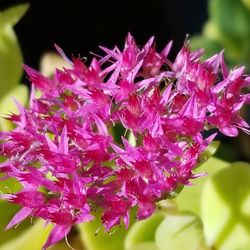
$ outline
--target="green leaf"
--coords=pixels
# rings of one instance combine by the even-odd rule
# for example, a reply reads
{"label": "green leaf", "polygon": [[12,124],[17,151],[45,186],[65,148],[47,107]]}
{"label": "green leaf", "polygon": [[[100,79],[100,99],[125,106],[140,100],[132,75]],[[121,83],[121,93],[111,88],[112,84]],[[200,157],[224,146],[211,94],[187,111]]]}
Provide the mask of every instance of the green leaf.
{"label": "green leaf", "polygon": [[250,0],[241,0],[244,5],[249,9],[250,9]]}
{"label": "green leaf", "polygon": [[219,147],[220,143],[219,141],[212,141],[207,147],[205,151],[203,152],[199,158],[199,162],[195,168],[196,169],[198,168],[208,161],[208,159],[212,157],[217,151]]}
{"label": "green leaf", "polygon": [[132,246],[126,250],[159,250],[159,249],[156,244],[155,242],[145,242]]}
{"label": "green leaf", "polygon": [[22,5],[17,5],[8,9],[3,12],[0,12],[0,28],[2,28],[4,26],[10,25],[14,26],[23,16],[25,14],[29,7],[29,4],[20,4]]}
{"label": "green leaf", "polygon": [[116,126],[110,127],[110,129],[112,131],[110,131],[113,136],[113,137],[116,143],[117,142],[118,144],[122,144],[122,136],[125,136],[126,132],[125,128],[120,124],[119,123],[115,125]]}
{"label": "green leaf", "polygon": [[160,250],[190,250],[205,249],[204,242],[203,232],[201,220],[195,215],[191,213],[183,213],[181,214],[168,214],[159,226],[156,231],[156,237],[155,235],[156,244]]}
{"label": "green leaf", "polygon": [[[6,227],[11,220],[14,215],[20,210],[20,207],[16,205],[5,202],[7,201],[0,200],[0,235],[4,235],[4,237],[0,237],[0,245],[18,236],[18,235],[31,223],[27,220],[14,229],[9,229],[11,230],[4,231]],[[11,178],[8,179],[0,181],[0,193],[5,193],[14,192],[12,193],[18,192],[21,188],[21,184],[18,183],[15,179]]]}
{"label": "green leaf", "polygon": [[[29,225],[30,227],[30,221],[28,220],[25,221],[19,225],[15,228],[10,229],[6,231],[4,231],[6,227],[11,220],[14,215],[20,210],[20,207],[16,205],[7,203],[6,201],[0,201],[0,236],[1,234],[0,241],[0,250],[2,250],[1,245],[13,239],[16,239]],[[12,249],[14,248],[10,248],[8,249]]]}
{"label": "green leaf", "polygon": [[52,77],[56,68],[57,69],[63,70],[63,68],[69,68],[70,66],[61,56],[56,53],[52,52],[48,52],[44,54],[43,54],[39,64],[40,66],[40,70],[41,74],[48,77]]}
{"label": "green leaf", "polygon": [[244,5],[242,1],[228,0],[211,0],[209,3],[210,14],[211,18],[225,34],[230,36],[232,37],[236,37],[242,39],[249,37],[250,32],[249,27],[250,15],[249,17],[250,11]]}
{"label": "green leaf", "polygon": [[126,233],[127,232],[123,225],[120,227],[115,227],[112,232],[112,234],[105,232],[104,228],[101,222],[100,214],[96,212],[96,217],[93,221],[86,223],[85,223],[78,225],[78,228],[80,233],[80,237],[84,246],[89,250],[122,250],[124,249],[124,241]]}
{"label": "green leaf", "polygon": [[205,49],[205,53],[203,57],[204,60],[210,57],[216,53],[219,53],[217,52],[221,51],[221,45],[216,41],[212,39],[208,38],[204,36],[198,35],[194,36],[192,36],[190,40],[190,43],[192,50],[196,50],[200,48],[204,48]]}
{"label": "green leaf", "polygon": [[247,244],[237,250],[249,250],[250,248],[250,240]]}
{"label": "green leaf", "polygon": [[214,141],[210,143],[206,149],[203,154],[206,159],[206,160],[213,156],[215,154],[219,147],[220,143],[219,141]]}
{"label": "green leaf", "polygon": [[130,131],[129,134],[128,139],[129,143],[133,146],[136,146],[136,139],[132,131]]}
{"label": "green leaf", "polygon": [[155,232],[157,228],[164,218],[165,217],[164,213],[160,212],[157,212],[154,214],[149,218],[148,219],[135,222],[134,224],[129,231],[125,239],[125,249],[128,250],[134,249],[134,247],[138,245],[139,250],[141,246],[141,243],[146,245],[146,242],[154,242],[155,238]]}
{"label": "green leaf", "polygon": [[41,250],[48,236],[52,226],[51,225],[44,227],[44,221],[39,220],[27,230],[20,234],[20,236],[15,238],[15,239],[5,244],[0,246],[0,250]]}
{"label": "green leaf", "polygon": [[208,174],[205,176],[200,177],[192,181],[193,185],[185,187],[184,189],[174,200],[177,204],[178,208],[181,210],[188,210],[193,212],[198,215],[200,215],[200,206],[201,192],[204,185],[205,181],[211,177],[211,175],[223,169],[229,165],[229,163],[211,156],[208,161],[200,166],[197,170],[199,172],[205,172]]}
{"label": "green leaf", "polygon": [[67,244],[66,240],[62,240],[58,243],[49,248],[49,250],[70,250],[69,245],[74,249],[79,250],[86,250],[83,246],[78,234],[75,234],[74,230],[71,230],[70,234],[67,236],[68,244]]}
{"label": "green leaf", "polygon": [[21,77],[22,73],[22,69],[21,65],[23,60],[20,48],[15,34],[13,29],[13,25],[20,19],[27,9],[27,4],[23,5],[20,5],[12,8],[0,13],[0,98],[5,95],[8,91],[10,89],[17,85]]}
{"label": "green leaf", "polygon": [[24,85],[19,85],[14,88],[14,89],[10,91],[1,99],[0,100],[0,130],[9,130],[13,128],[11,122],[2,118],[11,113],[18,113],[18,111],[15,101],[14,103],[14,99],[15,99],[25,106],[27,102],[28,96],[28,88]]}
{"label": "green leaf", "polygon": [[[0,183],[0,193],[15,193],[19,191],[20,189],[21,191],[22,185],[13,178],[9,178],[5,180],[1,180]],[[1,178],[1,174],[0,176]]]}
{"label": "green leaf", "polygon": [[207,242],[209,246],[213,246],[221,250],[233,250],[238,249],[248,243],[250,238],[250,164],[242,162],[232,163],[228,168],[223,169],[206,181],[201,200],[202,220],[204,224],[204,231]]}
{"label": "green leaf", "polygon": [[208,40],[213,41],[218,45],[218,49],[222,50],[223,49],[227,50],[226,51],[225,56],[229,58],[227,59],[234,60],[242,60],[245,56],[243,49],[242,41],[239,42],[239,39],[236,37],[232,37],[226,34],[225,33],[221,27],[217,25],[214,21],[210,19],[204,26],[203,29],[203,36],[205,40]]}
{"label": "green leaf", "polygon": [[[249,54],[250,31],[249,27],[250,19],[250,10],[244,5],[242,1],[228,0],[210,0],[209,3],[210,14],[211,20],[218,28],[221,34],[221,38],[225,43],[229,42],[234,44],[233,48],[234,47],[238,47],[239,52],[241,51],[243,58],[247,52]],[[225,46],[229,49],[231,47]]]}

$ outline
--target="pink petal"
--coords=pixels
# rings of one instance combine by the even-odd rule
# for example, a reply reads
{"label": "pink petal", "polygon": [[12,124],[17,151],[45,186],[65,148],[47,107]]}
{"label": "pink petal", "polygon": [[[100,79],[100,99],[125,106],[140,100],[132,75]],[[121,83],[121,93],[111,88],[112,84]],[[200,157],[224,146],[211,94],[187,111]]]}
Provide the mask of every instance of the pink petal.
{"label": "pink petal", "polygon": [[154,41],[154,35],[153,38],[152,36],[144,46],[140,53],[137,55],[137,59],[139,59],[139,60],[145,57],[148,53]]}
{"label": "pink petal", "polygon": [[130,71],[127,77],[127,80],[130,82],[132,82],[138,73],[138,72],[141,67],[143,63],[143,60],[141,60],[131,71],[131,73]]}
{"label": "pink petal", "polygon": [[166,58],[168,55],[172,46],[173,41],[170,41],[162,51],[160,54]]}
{"label": "pink petal", "polygon": [[26,126],[26,121],[25,112],[25,108],[19,101],[15,99],[16,100],[14,100],[19,112],[21,119],[21,123],[19,123],[22,128],[25,128]]}
{"label": "pink petal", "polygon": [[45,134],[46,141],[48,145],[50,150],[53,152],[58,153],[58,149],[54,142],[46,135]]}
{"label": "pink petal", "polygon": [[226,127],[220,128],[220,131],[227,136],[234,137],[236,137],[238,135],[238,131],[237,128],[236,128],[233,126],[228,126]]}
{"label": "pink petal", "polygon": [[106,137],[108,135],[108,131],[106,126],[104,122],[96,115],[92,114],[92,116],[93,116],[97,127],[99,132],[100,132],[101,135],[105,135]]}
{"label": "pink petal", "polygon": [[67,226],[55,225],[51,231],[49,236],[47,240],[42,249],[45,250],[50,246],[54,245],[55,244],[65,237],[66,237],[69,232],[71,228],[71,226]]}
{"label": "pink petal", "polygon": [[63,154],[68,154],[68,140],[67,133],[67,129],[66,124],[63,128],[62,134],[61,135],[61,139],[59,145],[59,152]]}
{"label": "pink petal", "polygon": [[221,53],[221,64],[222,74],[224,79],[228,77],[229,72],[224,60],[224,49]]}
{"label": "pink petal", "polygon": [[165,105],[163,106],[167,105],[168,101],[169,103],[169,99],[171,92],[172,88],[172,84],[170,84],[164,91],[162,94],[161,104]]}
{"label": "pink petal", "polygon": [[117,82],[120,72],[121,68],[121,64],[119,63],[114,71],[107,82],[109,84],[115,84]]}
{"label": "pink petal", "polygon": [[73,66],[73,65],[72,61],[68,58],[62,49],[56,44],[54,44],[55,47],[58,52],[62,57],[65,61],[66,62],[70,65]]}
{"label": "pink petal", "polygon": [[5,230],[7,230],[14,226],[22,221],[30,215],[33,209],[28,207],[25,207],[23,208],[17,213],[15,215],[6,227]]}
{"label": "pink petal", "polygon": [[101,49],[106,53],[108,54],[106,55],[109,55],[115,59],[118,60],[120,59],[121,55],[120,55],[115,52],[113,51],[115,50],[111,50],[102,46],[99,46],[100,50]]}
{"label": "pink petal", "polygon": [[35,86],[37,88],[43,92],[46,93],[50,92],[54,90],[55,90],[54,82],[50,79],[40,74],[41,73],[32,68],[26,65],[23,65],[23,67],[26,72],[27,73],[30,80]]}
{"label": "pink petal", "polygon": [[197,118],[199,114],[198,105],[197,101],[194,95],[189,98],[189,99],[184,105],[180,111],[180,114],[184,116],[188,116],[193,118],[195,119]]}
{"label": "pink petal", "polygon": [[212,67],[214,73],[217,74],[219,69],[220,63],[221,65],[221,53],[222,53],[223,55],[223,52],[220,53],[218,54],[216,54],[210,58],[205,61],[205,63],[206,63],[208,67]]}

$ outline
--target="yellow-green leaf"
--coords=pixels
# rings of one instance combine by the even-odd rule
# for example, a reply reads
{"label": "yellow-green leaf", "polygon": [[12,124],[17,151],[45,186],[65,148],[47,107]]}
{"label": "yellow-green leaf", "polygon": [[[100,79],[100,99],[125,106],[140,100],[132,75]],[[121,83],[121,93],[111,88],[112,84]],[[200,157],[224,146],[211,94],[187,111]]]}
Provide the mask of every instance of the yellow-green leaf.
{"label": "yellow-green leaf", "polygon": [[51,225],[44,227],[44,221],[40,220],[33,225],[28,229],[22,233],[20,233],[19,237],[17,237],[11,241],[5,244],[0,246],[0,250],[41,250],[48,236],[52,226]]}
{"label": "yellow-green leaf", "polygon": [[[157,212],[154,214],[149,218],[145,220],[138,221],[132,226],[127,235],[125,239],[125,249],[128,250],[135,249],[133,248],[139,244],[149,242],[154,242],[155,238],[155,232],[157,228],[164,218],[165,214],[161,212]],[[142,246],[138,246],[138,248],[140,247]]]}
{"label": "yellow-green leaf", "polygon": [[62,57],[55,53],[51,52],[46,52],[42,57],[40,61],[40,71],[42,75],[49,77],[51,77],[56,69],[58,69],[69,68],[70,66]]}
{"label": "yellow-green leaf", "polygon": [[202,220],[204,224],[204,231],[207,242],[210,246],[214,246],[220,250],[232,250],[239,249],[249,242],[250,238],[250,164],[241,162],[237,162],[224,169],[223,169],[206,181],[201,200]]}
{"label": "yellow-green leaf", "polygon": [[126,250],[159,250],[159,249],[156,244],[155,242],[145,242],[137,244],[133,246],[132,246]]}
{"label": "yellow-green leaf", "polygon": [[23,60],[19,44],[14,31],[13,26],[22,16],[26,11],[28,6],[29,5],[25,4],[24,5],[20,5],[4,11],[5,12],[0,12],[0,98],[6,94],[10,89],[17,85],[20,80],[22,73],[22,68],[21,63],[22,65]]}
{"label": "yellow-green leaf", "polygon": [[178,208],[181,210],[188,210],[200,215],[200,206],[201,192],[204,185],[205,181],[209,178],[215,173],[223,169],[229,165],[229,163],[211,156],[208,161],[200,166],[196,171],[199,172],[205,172],[208,174],[207,175],[197,178],[192,181],[193,185],[185,187],[184,189],[174,200],[177,204]]}
{"label": "yellow-green leaf", "polygon": [[249,38],[250,31],[249,28],[250,15],[250,11],[243,3],[243,1],[227,0],[209,0],[209,6],[211,18],[222,31],[226,35],[232,38],[243,39]]}
{"label": "yellow-green leaf", "polygon": [[[27,220],[16,227],[16,228],[5,231],[4,231],[6,227],[11,220],[14,215],[20,210],[20,207],[16,205],[7,202],[3,200],[0,200],[0,235],[4,235],[4,237],[0,237],[0,245],[16,237],[24,230],[29,224],[30,226],[30,222]],[[10,178],[5,180],[0,181],[0,193],[9,193],[9,192],[13,193],[18,192],[21,188],[21,184],[19,184],[14,178]]]}
{"label": "yellow-green leaf", "polygon": [[183,213],[179,214],[167,214],[165,219],[162,222],[157,229],[155,238],[156,244],[160,250],[190,250],[205,249],[203,231],[201,220],[195,215],[191,213]]}
{"label": "yellow-green leaf", "polygon": [[28,95],[28,88],[24,85],[18,85],[13,89],[8,92],[1,100],[0,98],[0,130],[8,130],[13,128],[11,122],[2,118],[11,113],[18,113],[18,111],[15,101],[14,103],[14,99],[15,99],[23,105],[24,105],[27,103]]}
{"label": "yellow-green leaf", "polygon": [[10,229],[6,231],[5,230],[6,227],[11,220],[14,215],[20,210],[20,207],[16,205],[7,203],[6,201],[2,201],[1,199],[0,204],[0,236],[1,234],[0,241],[0,248],[1,250],[1,245],[13,239],[14,239],[18,238],[21,233],[29,226],[30,226],[30,221],[28,220],[25,221],[19,225],[15,228]]}
{"label": "yellow-green leaf", "polygon": [[29,5],[27,4],[21,4],[10,8],[2,12],[0,12],[0,28],[4,27],[2,26],[11,25],[13,26],[21,19],[28,9]]}
{"label": "yellow-green leaf", "polygon": [[112,232],[111,234],[106,232],[105,231],[103,226],[101,222],[100,214],[98,213],[97,212],[96,217],[93,221],[87,223],[79,224],[78,227],[80,233],[80,237],[84,246],[85,246],[87,250],[123,250],[124,248],[124,241],[126,233],[126,231],[123,225],[120,227],[115,227]]}
{"label": "yellow-green leaf", "polygon": [[248,243],[239,249],[240,250],[249,250],[250,248],[250,240]]}

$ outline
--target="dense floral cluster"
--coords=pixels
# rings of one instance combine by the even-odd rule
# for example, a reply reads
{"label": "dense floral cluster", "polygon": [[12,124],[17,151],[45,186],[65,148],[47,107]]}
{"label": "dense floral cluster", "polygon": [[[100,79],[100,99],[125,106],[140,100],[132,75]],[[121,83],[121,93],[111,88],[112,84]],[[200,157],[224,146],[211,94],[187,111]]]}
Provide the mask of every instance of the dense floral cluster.
{"label": "dense floral cluster", "polygon": [[[122,52],[116,47],[112,50],[100,46],[105,55],[99,58],[94,58],[88,67],[80,58],[69,60],[57,46],[59,52],[72,66],[63,70],[56,70],[52,78],[47,78],[28,66],[24,67],[33,85],[29,109],[17,103],[20,114],[13,114],[9,118],[16,126],[15,130],[1,133],[0,153],[7,160],[0,165],[0,171],[7,178],[15,178],[23,186],[22,190],[16,193],[1,194],[1,198],[23,206],[6,228],[10,228],[23,220],[28,216],[38,217],[55,224],[43,249],[54,244],[67,235],[74,224],[87,222],[93,219],[92,211],[99,207],[102,212],[102,221],[107,231],[123,221],[127,228],[129,224],[129,212],[133,207],[137,207],[137,219],[148,218],[153,213],[157,201],[170,197],[178,187],[189,184],[190,180],[200,175],[192,171],[200,162],[205,149],[215,137],[215,127],[228,136],[237,136],[239,128],[248,133],[249,126],[239,115],[240,108],[250,99],[249,94],[242,94],[242,89],[250,85],[250,77],[244,75],[244,66],[228,71],[223,59],[223,53],[217,54],[205,61],[201,60],[203,49],[191,52],[187,41],[173,62],[168,59],[171,42],[158,54],[151,38],[142,49],[138,47],[133,37],[129,34]],[[119,138],[113,134],[119,130],[124,134]],[[38,98],[35,94],[37,90],[41,91]]]}

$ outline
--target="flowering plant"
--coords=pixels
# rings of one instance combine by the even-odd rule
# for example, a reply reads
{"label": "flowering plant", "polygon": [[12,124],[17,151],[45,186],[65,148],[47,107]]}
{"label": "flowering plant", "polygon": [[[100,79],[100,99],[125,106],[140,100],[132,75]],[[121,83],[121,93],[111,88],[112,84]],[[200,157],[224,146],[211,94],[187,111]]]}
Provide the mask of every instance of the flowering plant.
{"label": "flowering plant", "polygon": [[[156,51],[153,37],[140,49],[132,36],[128,34],[123,52],[116,47],[112,50],[100,46],[106,55],[102,57],[94,58],[88,67],[80,58],[68,59],[57,45],[58,51],[71,67],[60,70],[56,70],[52,78],[48,78],[26,65],[24,67],[32,83],[32,88],[29,109],[16,102],[20,113],[11,115],[7,118],[17,126],[10,132],[1,132],[1,142],[0,151],[5,160],[0,166],[3,178],[15,178],[22,186],[18,192],[1,194],[1,198],[23,206],[6,228],[14,226],[29,216],[41,218],[54,225],[45,245],[44,249],[54,244],[67,235],[74,224],[85,223],[94,219],[92,212],[98,208],[102,208],[102,221],[107,231],[123,222],[128,227],[131,208],[137,208],[136,217],[140,219],[151,217],[158,201],[175,196],[185,185],[189,185],[191,180],[203,174],[195,171],[198,165],[206,160],[205,150],[215,137],[217,129],[227,136],[237,136],[239,128],[249,134],[249,126],[239,115],[240,108],[249,101],[249,94],[242,93],[243,88],[249,86],[250,77],[244,74],[244,66],[229,71],[224,62],[222,52],[202,62],[203,49],[191,52],[187,40],[173,63],[168,58],[172,42],[168,43],[160,53]],[[120,138],[115,137],[113,132],[119,129],[122,134]],[[36,90],[41,93],[36,97]]]}

